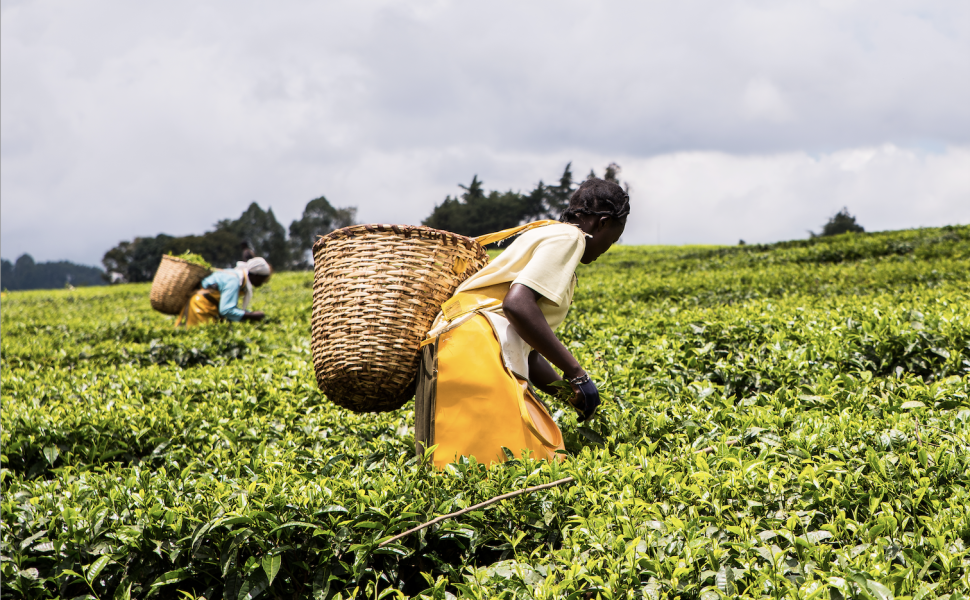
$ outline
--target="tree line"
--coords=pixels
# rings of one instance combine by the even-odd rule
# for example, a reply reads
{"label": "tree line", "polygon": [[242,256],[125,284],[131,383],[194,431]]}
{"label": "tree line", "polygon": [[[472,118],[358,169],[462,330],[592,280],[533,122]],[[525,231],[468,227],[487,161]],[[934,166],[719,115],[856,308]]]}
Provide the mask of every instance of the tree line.
{"label": "tree line", "polygon": [[[264,211],[255,201],[235,220],[225,219],[216,223],[212,230],[199,235],[174,236],[163,233],[153,237],[137,237],[129,241],[122,241],[105,253],[102,262],[106,271],[105,277],[116,281],[139,282],[152,281],[163,254],[181,254],[188,251],[201,255],[215,267],[226,268],[233,266],[247,247],[270,262],[277,271],[312,269],[311,247],[318,236],[355,223],[357,207],[335,208],[322,196],[308,202],[300,219],[292,221],[287,231],[277,220],[271,208]],[[532,220],[557,218],[566,207],[576,186],[570,162],[554,185],[548,185],[541,181],[528,193],[512,191],[485,191],[482,181],[475,175],[469,185],[460,185],[464,192],[454,197],[447,196],[421,224],[469,236],[475,236],[512,227]],[[612,162],[604,171],[604,179],[618,182],[619,166]],[[591,171],[588,177],[596,177],[595,171]]]}
{"label": "tree line", "polygon": [[82,286],[101,285],[105,283],[103,271],[96,267],[76,264],[68,261],[63,261],[36,263],[31,255],[23,254],[12,263],[5,259],[0,260],[0,285],[7,290],[51,289],[62,288],[68,286]]}
{"label": "tree line", "polygon": [[123,241],[106,252],[101,262],[109,275],[116,272],[115,278],[130,282],[152,281],[163,254],[181,254],[188,251],[201,255],[216,268],[230,268],[242,257],[243,249],[248,248],[271,263],[275,270],[304,270],[312,267],[311,248],[317,236],[353,224],[356,218],[356,207],[334,208],[325,197],[321,196],[308,202],[301,217],[290,224],[288,232],[277,220],[271,208],[265,211],[254,201],[237,220],[227,219],[218,221],[212,230],[202,234],[177,237],[162,233],[154,237],[137,237],[130,241]]}
{"label": "tree line", "polygon": [[[541,179],[532,190],[526,193],[510,190],[503,192],[494,190],[486,193],[481,180],[475,175],[468,186],[458,184],[465,192],[454,197],[448,195],[443,202],[435,206],[431,214],[422,221],[423,225],[472,237],[506,229],[529,221],[545,219],[557,219],[568,205],[569,199],[576,188],[570,162],[565,167],[556,184],[548,185]],[[619,183],[618,176],[621,169],[615,162],[605,168],[603,179]],[[591,170],[587,178],[597,177],[595,171]]]}
{"label": "tree line", "polygon": [[[108,281],[146,282],[152,280],[164,254],[181,254],[188,251],[201,255],[217,268],[229,268],[242,258],[244,247],[264,257],[279,271],[312,269],[311,249],[316,237],[356,223],[357,207],[335,208],[323,195],[308,202],[300,218],[293,221],[287,230],[277,220],[271,208],[264,211],[255,201],[237,218],[217,221],[212,230],[199,235],[173,236],[163,233],[153,237],[140,237],[121,242],[106,252],[102,260],[105,271],[64,261],[36,264],[29,255],[20,256],[15,264],[3,259],[2,284],[5,289],[59,288],[68,285],[95,285]],[[547,185],[542,179],[528,192],[487,190],[476,174],[468,185],[458,184],[463,192],[454,196],[449,195],[422,221],[423,225],[472,237],[506,229],[532,220],[557,219],[565,208],[577,186],[570,161],[556,181]],[[824,225],[820,233],[809,232],[812,237],[864,230],[844,208]],[[603,179],[619,183],[620,166],[611,162],[603,172]],[[597,177],[592,169],[586,178]]]}
{"label": "tree line", "polygon": [[816,234],[813,230],[809,230],[810,238],[823,237],[848,233],[863,233],[865,230],[863,226],[857,222],[856,218],[848,212],[847,207],[843,207],[840,211],[830,218],[828,222],[823,227],[820,233]]}

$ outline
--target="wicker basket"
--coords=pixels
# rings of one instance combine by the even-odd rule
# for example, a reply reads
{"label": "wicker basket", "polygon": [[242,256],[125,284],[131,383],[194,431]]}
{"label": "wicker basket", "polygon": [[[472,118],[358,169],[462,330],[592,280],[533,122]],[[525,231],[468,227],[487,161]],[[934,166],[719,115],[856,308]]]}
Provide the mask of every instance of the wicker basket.
{"label": "wicker basket", "polygon": [[315,268],[312,321],[312,351],[318,386],[335,404],[356,412],[383,412],[399,408],[413,396],[420,344],[443,303],[451,297],[459,284],[488,263],[488,257],[483,246],[473,239],[427,227],[373,224],[352,226],[335,231],[319,239],[313,246]]}
{"label": "wicker basket", "polygon": [[210,274],[211,270],[204,267],[173,256],[163,255],[161,262],[153,280],[150,295],[151,305],[153,309],[168,315],[177,315],[182,311],[193,292],[204,278]]}

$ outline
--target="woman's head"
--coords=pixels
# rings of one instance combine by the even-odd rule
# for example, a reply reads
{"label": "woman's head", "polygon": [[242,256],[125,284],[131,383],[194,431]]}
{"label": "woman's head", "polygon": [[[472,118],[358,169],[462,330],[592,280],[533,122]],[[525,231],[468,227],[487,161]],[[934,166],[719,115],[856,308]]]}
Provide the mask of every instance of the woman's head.
{"label": "woman's head", "polygon": [[581,259],[582,264],[590,264],[608,250],[622,235],[630,209],[629,195],[616,183],[592,177],[583,182],[571,197],[568,207],[563,211],[560,221],[577,224],[588,236],[585,253]]}
{"label": "woman's head", "polygon": [[272,273],[272,267],[266,260],[261,257],[255,257],[245,262],[250,283],[255,287],[259,287],[269,280]]}

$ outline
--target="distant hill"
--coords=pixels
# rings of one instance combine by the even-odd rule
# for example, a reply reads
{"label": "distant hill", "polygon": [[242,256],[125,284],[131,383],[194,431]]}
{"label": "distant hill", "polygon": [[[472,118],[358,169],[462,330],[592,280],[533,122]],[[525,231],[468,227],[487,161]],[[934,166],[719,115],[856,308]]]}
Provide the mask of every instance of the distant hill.
{"label": "distant hill", "polygon": [[105,284],[104,271],[96,267],[81,265],[66,261],[35,263],[34,259],[28,254],[24,254],[13,263],[5,259],[0,260],[0,287],[7,290],[54,289],[64,288],[68,285],[76,286],[93,286]]}

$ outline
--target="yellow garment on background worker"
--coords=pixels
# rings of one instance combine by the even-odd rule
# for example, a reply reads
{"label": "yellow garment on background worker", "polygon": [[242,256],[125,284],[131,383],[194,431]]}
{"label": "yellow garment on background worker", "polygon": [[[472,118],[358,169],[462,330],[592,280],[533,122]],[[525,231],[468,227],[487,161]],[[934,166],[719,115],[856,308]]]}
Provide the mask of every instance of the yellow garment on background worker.
{"label": "yellow garment on background worker", "polygon": [[576,225],[555,222],[521,234],[493,261],[458,287],[454,298],[445,303],[428,336],[434,347],[433,357],[423,359],[435,361],[435,369],[422,368],[422,376],[430,376],[433,381],[420,382],[416,418],[428,421],[415,424],[418,448],[437,445],[433,462],[440,468],[461,456],[472,456],[485,465],[506,460],[502,446],[521,457],[521,450],[529,450],[535,458],[550,459],[564,447],[561,433],[546,409],[534,396],[528,385],[528,356],[531,349],[505,319],[501,304],[513,282],[525,285],[542,295],[537,304],[552,329],[556,329],[566,317],[576,285],[575,270],[585,250],[585,234]]}
{"label": "yellow garment on background worker", "polygon": [[219,290],[203,288],[195,291],[176,320],[175,326],[192,327],[210,322],[218,322],[220,318],[219,308],[221,296]]}

